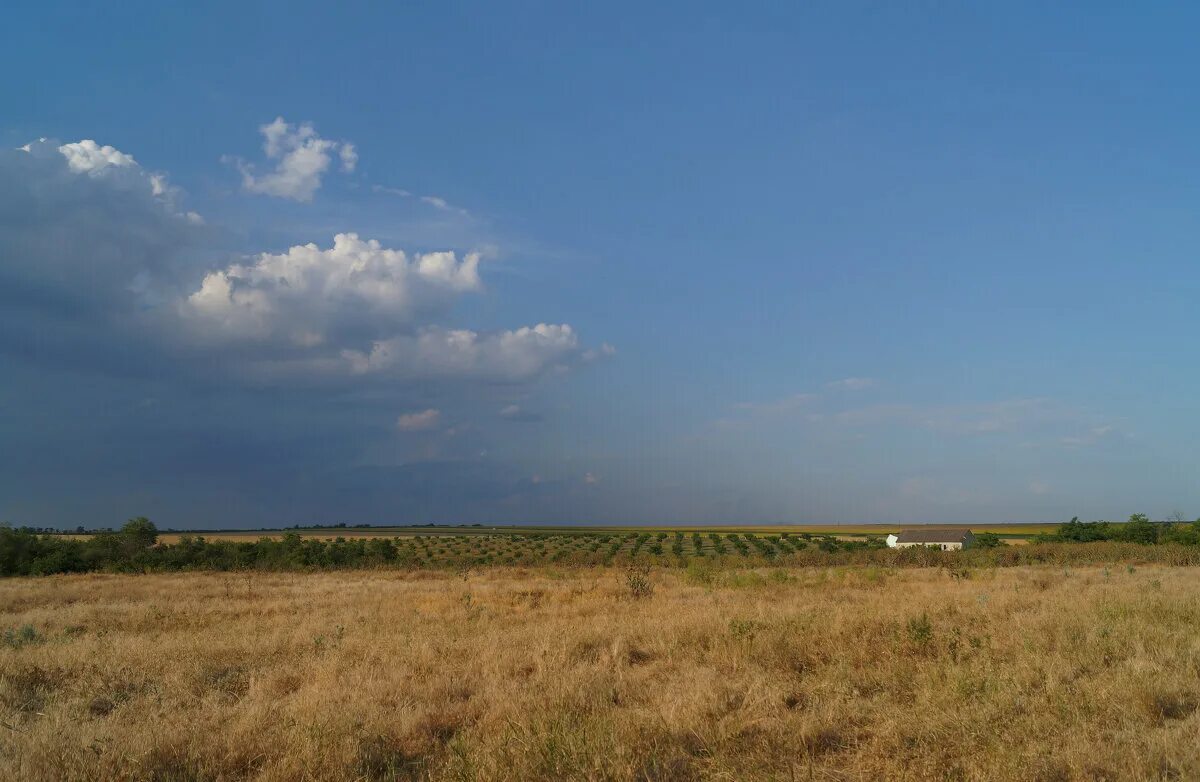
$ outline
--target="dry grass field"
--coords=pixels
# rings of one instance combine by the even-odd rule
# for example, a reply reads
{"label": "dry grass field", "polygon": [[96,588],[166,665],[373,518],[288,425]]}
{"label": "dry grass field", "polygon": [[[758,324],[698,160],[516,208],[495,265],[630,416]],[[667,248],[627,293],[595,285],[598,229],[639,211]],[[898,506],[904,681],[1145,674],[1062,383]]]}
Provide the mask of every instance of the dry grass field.
{"label": "dry grass field", "polygon": [[1200,568],[1114,568],[897,569],[673,570],[650,573],[652,594],[635,598],[625,570],[496,568],[477,572],[387,571],[296,574],[86,575],[0,580],[0,756],[0,778],[16,780],[119,779],[748,780],[1003,779],[1200,779]]}

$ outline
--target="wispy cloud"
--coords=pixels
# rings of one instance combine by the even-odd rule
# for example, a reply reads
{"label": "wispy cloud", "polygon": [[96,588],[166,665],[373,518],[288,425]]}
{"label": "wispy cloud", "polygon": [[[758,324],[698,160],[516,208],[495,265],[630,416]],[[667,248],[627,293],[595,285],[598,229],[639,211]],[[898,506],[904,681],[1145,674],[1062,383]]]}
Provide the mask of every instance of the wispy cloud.
{"label": "wispy cloud", "polygon": [[898,493],[902,501],[915,502],[924,505],[957,506],[973,506],[988,502],[991,498],[990,492],[978,487],[957,485],[929,476],[914,476],[901,481]]}
{"label": "wispy cloud", "polygon": [[739,402],[734,405],[735,409],[758,414],[773,415],[791,412],[805,407],[818,399],[818,395],[810,393],[798,393],[780,399],[760,402]]}
{"label": "wispy cloud", "polygon": [[504,419],[509,421],[530,423],[537,422],[542,420],[542,416],[538,413],[528,410],[517,404],[510,404],[499,410],[499,416]]}
{"label": "wispy cloud", "polygon": [[441,411],[432,407],[424,410],[402,414],[396,419],[396,428],[403,432],[429,431],[436,428],[441,420]]}
{"label": "wispy cloud", "polygon": [[1096,444],[1119,433],[1114,425],[1096,420],[1095,416],[1046,398],[1018,398],[1008,400],[950,405],[917,405],[902,403],[887,403],[843,410],[819,417],[836,425],[859,428],[888,425],[924,429],[950,435],[966,437],[983,437],[1010,433],[1025,433],[1037,439],[1031,445],[1054,443],[1065,446],[1082,447]]}
{"label": "wispy cloud", "polygon": [[881,428],[920,430],[959,438],[1022,437],[1024,447],[1089,447],[1121,435],[1116,426],[1101,417],[1041,396],[955,404],[920,404],[904,402],[886,402],[857,406],[845,406],[846,397],[837,391],[857,391],[872,387],[876,381],[868,378],[845,378],[825,384],[828,394],[798,393],[772,400],[739,402],[733,405],[734,413],[715,420],[712,425],[721,430],[740,430],[787,421],[829,430],[845,430],[845,435],[860,441]]}
{"label": "wispy cloud", "polygon": [[763,420],[793,415],[807,408],[819,398],[817,394],[805,393],[797,393],[776,400],[736,402],[733,406],[734,414],[716,419],[711,424],[720,430],[743,429]]}
{"label": "wispy cloud", "polygon": [[617,350],[614,346],[607,342],[603,342],[598,348],[592,348],[585,351],[581,357],[586,362],[591,362],[605,358],[609,358],[616,355]]}
{"label": "wispy cloud", "polygon": [[413,195],[410,191],[400,188],[391,187],[377,184],[371,185],[371,190],[376,193],[387,194],[403,197],[412,197]]}
{"label": "wispy cloud", "polygon": [[1041,480],[1032,480],[1028,487],[1031,494],[1038,496],[1044,496],[1050,494],[1052,488],[1050,484]]}
{"label": "wispy cloud", "polygon": [[887,403],[840,411],[829,417],[835,422],[853,426],[863,426],[875,424],[898,424],[915,426],[959,435],[985,434],[1013,430],[1034,421],[1060,419],[1065,413],[1046,399],[1032,398],[957,405],[921,406],[902,403]]}
{"label": "wispy cloud", "polygon": [[1060,444],[1070,447],[1087,447],[1096,445],[1106,439],[1119,436],[1119,432],[1111,425],[1093,426],[1081,434],[1064,436],[1059,439]]}
{"label": "wispy cloud", "polygon": [[439,210],[456,213],[465,216],[469,216],[468,210],[452,205],[443,198],[432,195],[420,196],[419,200],[434,207]]}
{"label": "wispy cloud", "polygon": [[419,195],[407,189],[376,184],[371,187],[372,192],[391,195],[406,198],[414,198],[440,211],[452,213],[467,217],[472,216],[467,209],[452,204],[444,198],[436,195]]}
{"label": "wispy cloud", "polygon": [[878,383],[874,378],[858,377],[849,377],[840,380],[832,381],[826,384],[826,389],[835,390],[858,391],[873,387]]}
{"label": "wispy cloud", "polygon": [[[809,412],[809,418],[821,418],[823,415],[810,411],[814,404],[821,400],[821,394],[810,392],[798,392],[774,400],[737,402],[733,406],[735,410],[758,416],[773,416],[793,413],[804,410]],[[824,383],[824,388],[831,391],[860,391],[874,386],[876,382],[873,378],[857,377],[850,377]]]}

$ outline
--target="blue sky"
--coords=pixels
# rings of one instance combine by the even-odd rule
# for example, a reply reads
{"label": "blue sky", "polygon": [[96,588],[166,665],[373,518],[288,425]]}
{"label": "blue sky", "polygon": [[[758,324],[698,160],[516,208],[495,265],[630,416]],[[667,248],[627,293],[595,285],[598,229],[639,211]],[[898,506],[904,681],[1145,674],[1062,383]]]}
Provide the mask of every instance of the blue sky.
{"label": "blue sky", "polygon": [[45,4],[8,10],[0,42],[0,424],[0,518],[37,525],[108,525],[141,513],[171,527],[339,522],[965,522],[1119,518],[1136,511],[1200,515],[1196,239],[1199,115],[1195,95],[1197,10],[1086,4],[751,5],[430,4],[419,8],[243,3],[176,9],[167,4]]}

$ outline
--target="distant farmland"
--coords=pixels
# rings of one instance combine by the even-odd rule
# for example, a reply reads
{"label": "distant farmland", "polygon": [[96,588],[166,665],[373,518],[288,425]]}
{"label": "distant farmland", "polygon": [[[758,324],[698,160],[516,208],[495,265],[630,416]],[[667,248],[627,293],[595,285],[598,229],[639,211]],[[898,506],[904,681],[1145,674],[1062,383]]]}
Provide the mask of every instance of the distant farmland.
{"label": "distant farmland", "polygon": [[[256,540],[263,537],[277,539],[288,533],[297,534],[302,537],[325,540],[381,537],[446,536],[534,536],[550,534],[558,536],[585,537],[666,533],[669,538],[680,532],[688,538],[695,533],[706,539],[713,533],[725,537],[749,533],[757,536],[804,535],[850,538],[884,537],[907,527],[900,525],[878,524],[855,524],[839,525],[820,525],[638,526],[502,526],[482,525],[460,526],[401,526],[333,527],[249,530],[169,531],[160,533],[159,540],[164,543],[174,543],[184,536],[201,536],[210,540]],[[945,524],[911,525],[929,529],[968,527],[975,532],[992,532],[1005,539],[1020,540],[1054,532],[1058,525],[1046,523],[1027,524],[1008,523],[1004,524]]]}
{"label": "distant farmland", "polygon": [[819,525],[779,527],[436,527],[428,526],[299,528],[267,530],[157,531],[147,519],[132,519],[121,532],[99,531],[89,535],[64,535],[0,529],[0,550],[11,550],[11,561],[0,562],[0,575],[31,575],[90,571],[137,572],[204,569],[223,570],[304,570],[366,568],[469,568],[505,566],[646,566],[686,567],[693,563],[725,567],[862,565],[897,566],[1007,566],[1042,563],[1093,564],[1108,562],[1200,564],[1200,526],[1192,524],[1106,523],[1053,525],[976,525],[976,544],[964,553],[887,548],[884,536],[898,528],[888,525]]}

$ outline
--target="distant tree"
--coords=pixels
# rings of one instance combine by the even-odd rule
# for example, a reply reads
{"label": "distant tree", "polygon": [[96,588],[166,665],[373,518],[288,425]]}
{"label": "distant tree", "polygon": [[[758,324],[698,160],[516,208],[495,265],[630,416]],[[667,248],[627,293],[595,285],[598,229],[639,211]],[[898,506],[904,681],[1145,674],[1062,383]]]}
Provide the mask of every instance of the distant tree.
{"label": "distant tree", "polygon": [[1121,526],[1118,533],[1121,540],[1143,544],[1152,544],[1157,542],[1160,531],[1160,526],[1152,523],[1146,514],[1137,513],[1131,515],[1127,523]]}
{"label": "distant tree", "polygon": [[1176,543],[1188,545],[1200,545],[1200,518],[1192,522],[1173,523],[1166,525],[1159,537],[1159,542],[1170,543]]}
{"label": "distant tree", "polygon": [[980,532],[974,536],[974,547],[981,548],[992,548],[1002,545],[1002,541],[998,534],[990,532]]}
{"label": "distant tree", "polygon": [[1060,526],[1056,532],[1046,538],[1053,541],[1072,542],[1092,542],[1110,540],[1115,536],[1109,522],[1081,522],[1078,517],[1074,517],[1068,522]]}
{"label": "distant tree", "polygon": [[154,523],[144,517],[135,517],[126,522],[120,533],[122,537],[134,547],[144,549],[154,545],[157,541],[158,531]]}

